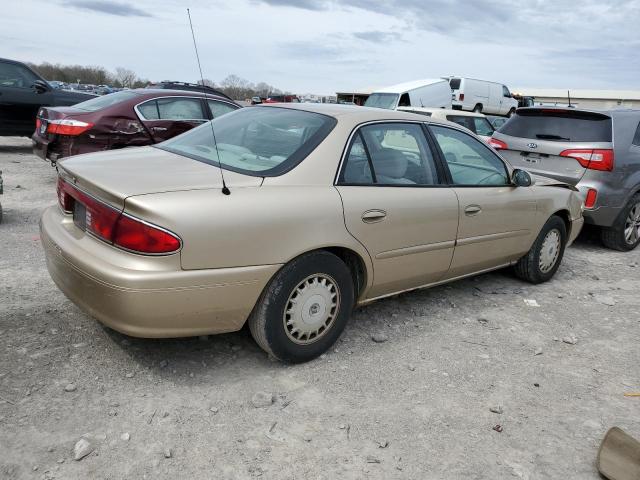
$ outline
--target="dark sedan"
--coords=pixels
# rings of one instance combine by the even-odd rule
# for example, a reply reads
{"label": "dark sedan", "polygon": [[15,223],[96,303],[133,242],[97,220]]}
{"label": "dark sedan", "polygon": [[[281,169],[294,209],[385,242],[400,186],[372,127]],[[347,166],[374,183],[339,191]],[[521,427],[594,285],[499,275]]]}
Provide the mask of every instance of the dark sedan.
{"label": "dark sedan", "polygon": [[54,108],[41,108],[38,113],[35,132],[32,137],[34,152],[43,159],[49,160],[53,163],[62,158],[78,154],[135,146],[151,145],[169,139],[211,119],[240,108],[240,106],[227,98],[198,92],[161,89],[137,89],[117,92],[83,102],[72,107]]}

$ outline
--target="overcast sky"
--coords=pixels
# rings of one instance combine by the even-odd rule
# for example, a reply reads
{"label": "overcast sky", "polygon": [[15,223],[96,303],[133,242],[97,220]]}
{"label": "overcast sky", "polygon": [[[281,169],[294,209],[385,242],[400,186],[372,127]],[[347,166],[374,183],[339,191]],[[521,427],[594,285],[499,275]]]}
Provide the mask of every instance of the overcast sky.
{"label": "overcast sky", "polygon": [[168,79],[194,81],[199,77],[185,7],[190,6],[205,76],[218,82],[232,72],[253,82],[264,81],[285,90],[326,94],[369,86],[383,86],[410,80],[454,74],[503,82],[512,88],[529,87],[640,89],[640,0],[531,0],[527,1],[501,0],[232,0],[222,1],[142,0],[125,2],[108,0],[9,0],[3,5],[0,23],[0,56],[26,61],[105,66],[110,71],[120,66],[132,69],[142,77],[154,80]]}

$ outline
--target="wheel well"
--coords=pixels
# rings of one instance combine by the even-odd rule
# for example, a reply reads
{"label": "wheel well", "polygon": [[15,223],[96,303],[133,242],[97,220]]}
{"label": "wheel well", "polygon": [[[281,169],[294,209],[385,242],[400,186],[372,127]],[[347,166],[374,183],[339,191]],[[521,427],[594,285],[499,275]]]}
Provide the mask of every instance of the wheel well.
{"label": "wheel well", "polygon": [[480,108],[481,111],[483,107],[483,104],[482,103],[478,103],[474,106],[474,111],[477,107],[481,107]]}
{"label": "wheel well", "polygon": [[565,224],[566,229],[567,233],[567,238],[571,237],[570,236],[571,230],[571,219],[569,211],[565,210],[561,210],[556,212],[555,211],[554,215],[560,217],[563,221]]}
{"label": "wheel well", "polygon": [[360,293],[366,285],[367,277],[367,272],[365,264],[362,258],[354,251],[344,247],[326,247],[321,249],[329,252],[335,255],[345,262],[351,273],[354,282],[355,292],[355,297],[358,298]]}

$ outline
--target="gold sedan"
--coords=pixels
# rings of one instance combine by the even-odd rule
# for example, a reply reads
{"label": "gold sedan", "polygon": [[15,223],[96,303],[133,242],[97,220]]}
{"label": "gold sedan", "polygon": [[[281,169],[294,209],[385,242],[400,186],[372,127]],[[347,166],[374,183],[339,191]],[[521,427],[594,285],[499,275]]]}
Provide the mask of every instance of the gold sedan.
{"label": "gold sedan", "polygon": [[265,350],[285,362],[307,361],[327,350],[340,335],[354,307],[399,292],[436,285],[511,265],[518,276],[535,284],[550,280],[560,265],[565,247],[575,239],[583,224],[581,198],[569,186],[515,169],[475,136],[458,125],[409,113],[338,105],[293,104],[243,108],[156,146],[109,151],[72,157],[59,163],[58,205],[45,210],[40,223],[49,272],[60,289],[82,309],[115,330],[139,337],[177,337],[237,331],[248,321],[255,340]]}

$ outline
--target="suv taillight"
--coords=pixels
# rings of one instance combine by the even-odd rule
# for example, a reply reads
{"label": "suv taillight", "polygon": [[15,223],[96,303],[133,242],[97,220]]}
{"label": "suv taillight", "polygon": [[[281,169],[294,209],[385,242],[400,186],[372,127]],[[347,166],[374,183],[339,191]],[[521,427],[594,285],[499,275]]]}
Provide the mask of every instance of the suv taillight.
{"label": "suv taillight", "polygon": [[79,190],[59,177],[58,182],[58,196],[61,207],[67,213],[73,213],[75,201],[81,203],[85,209],[85,226],[86,230],[108,243],[120,248],[137,253],[146,254],[167,254],[175,252],[181,247],[181,241],[177,236],[161,228],[128,215],[110,206]]}
{"label": "suv taillight", "polygon": [[488,144],[497,150],[508,149],[508,145],[504,142],[500,140],[494,138],[490,138],[488,142]]}
{"label": "suv taillight", "polygon": [[68,119],[54,120],[49,121],[47,128],[48,133],[61,135],[76,136],[81,134],[92,127],[94,124],[67,118]]}
{"label": "suv taillight", "polygon": [[584,167],[588,169],[607,171],[612,171],[614,164],[614,151],[611,149],[569,149],[561,152],[560,156],[572,158],[576,160]]}

